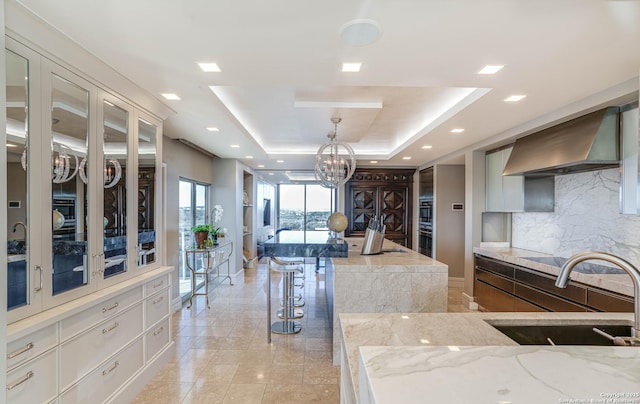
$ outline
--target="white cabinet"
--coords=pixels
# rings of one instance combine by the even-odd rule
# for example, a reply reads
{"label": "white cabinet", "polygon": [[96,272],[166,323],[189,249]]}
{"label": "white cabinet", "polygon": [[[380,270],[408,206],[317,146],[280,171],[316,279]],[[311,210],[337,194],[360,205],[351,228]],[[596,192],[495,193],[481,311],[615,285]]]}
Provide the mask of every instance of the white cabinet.
{"label": "white cabinet", "polygon": [[[7,392],[10,402],[39,403],[58,399],[70,403],[114,401],[130,399],[150,377],[148,373],[158,368],[159,364],[168,361],[172,346],[170,305],[171,275],[172,268],[164,267],[108,289],[59,306],[54,310],[38,314],[28,319],[18,321],[8,326],[7,363],[7,374],[8,386],[13,388]],[[144,381],[136,383],[138,376]]]}
{"label": "white cabinet", "polygon": [[75,73],[18,42],[7,37],[6,69],[8,101],[6,106],[7,126],[7,171],[9,179],[5,192],[10,203],[7,209],[8,261],[8,318],[10,323],[114,285],[161,266],[160,222],[161,186],[159,181],[161,144],[161,120],[141,110],[134,104],[98,85],[86,77]]}
{"label": "white cabinet", "polygon": [[621,197],[621,213],[626,214],[640,214],[640,161],[639,157],[640,151],[640,116],[637,104],[626,106],[621,109],[621,144],[622,160]]}
{"label": "white cabinet", "polygon": [[552,212],[554,208],[554,190],[555,182],[553,176],[545,176],[527,177],[518,175],[504,176],[502,174],[513,148],[510,146],[486,153],[485,162],[485,172],[486,212]]}

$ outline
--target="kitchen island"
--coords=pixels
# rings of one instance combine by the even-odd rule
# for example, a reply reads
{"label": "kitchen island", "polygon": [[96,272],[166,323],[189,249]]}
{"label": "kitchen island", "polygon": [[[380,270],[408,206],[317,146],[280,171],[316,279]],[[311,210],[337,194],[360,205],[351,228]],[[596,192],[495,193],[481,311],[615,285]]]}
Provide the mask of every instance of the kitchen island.
{"label": "kitchen island", "polygon": [[375,255],[360,255],[364,238],[346,238],[349,248],[349,253],[347,258],[332,258],[326,269],[326,287],[330,309],[330,320],[333,326],[333,365],[340,365],[340,354],[341,338],[338,314],[343,313],[439,313],[447,311],[448,271],[447,265],[385,239],[383,245],[384,253]]}
{"label": "kitchen island", "polygon": [[[640,349],[634,347],[592,346],[521,346],[490,325],[583,324],[592,322],[633,325],[633,313],[400,313],[395,314],[340,314],[340,324],[343,341],[341,371],[341,403],[382,403],[465,402],[482,403],[511,402],[515,403],[568,402],[572,399],[584,402],[617,402],[595,400],[614,397],[607,394],[640,394]],[[640,402],[640,395],[626,397],[636,401],[616,401],[621,402]]]}

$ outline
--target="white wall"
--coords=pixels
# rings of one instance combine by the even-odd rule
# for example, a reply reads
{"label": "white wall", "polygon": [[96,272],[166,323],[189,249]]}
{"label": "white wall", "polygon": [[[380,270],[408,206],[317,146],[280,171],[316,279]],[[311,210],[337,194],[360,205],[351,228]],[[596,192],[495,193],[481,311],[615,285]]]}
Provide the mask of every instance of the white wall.
{"label": "white wall", "polygon": [[172,300],[179,296],[179,284],[178,280],[179,258],[178,244],[179,236],[179,185],[180,177],[209,184],[213,184],[214,174],[213,163],[214,159],[187,146],[173,139],[163,136],[163,162],[167,165],[166,174],[165,210],[166,214],[165,223],[165,236],[167,265],[175,267],[173,283]]}
{"label": "white wall", "polygon": [[465,203],[465,165],[436,165],[434,171],[434,198],[435,218],[434,229],[435,259],[448,265],[449,277],[458,278],[464,278],[465,215],[464,211],[452,211],[452,203]]}
{"label": "white wall", "polygon": [[568,257],[578,252],[589,250],[602,251],[620,256],[640,266],[640,215],[620,215],[620,170],[615,168],[611,169],[557,176],[555,180],[555,213],[513,213],[512,218],[512,246],[529,250],[537,251],[563,257]]}
{"label": "white wall", "polygon": [[[255,210],[256,214],[256,231],[257,241],[260,242],[266,241],[269,237],[275,235],[275,222],[276,218],[275,213],[275,207],[277,202],[275,196],[276,187],[272,184],[258,179],[256,200],[255,202],[256,206]],[[264,224],[264,199],[270,199],[270,210],[271,224],[266,226]]]}

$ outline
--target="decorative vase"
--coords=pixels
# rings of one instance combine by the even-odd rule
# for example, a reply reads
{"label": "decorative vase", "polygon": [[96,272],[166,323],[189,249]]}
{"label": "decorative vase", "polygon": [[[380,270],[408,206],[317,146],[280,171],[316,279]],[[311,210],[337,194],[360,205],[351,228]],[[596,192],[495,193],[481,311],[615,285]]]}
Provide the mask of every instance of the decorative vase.
{"label": "decorative vase", "polygon": [[201,249],[206,247],[206,240],[208,239],[209,233],[208,231],[197,231],[199,232],[195,232],[196,244],[197,248]]}

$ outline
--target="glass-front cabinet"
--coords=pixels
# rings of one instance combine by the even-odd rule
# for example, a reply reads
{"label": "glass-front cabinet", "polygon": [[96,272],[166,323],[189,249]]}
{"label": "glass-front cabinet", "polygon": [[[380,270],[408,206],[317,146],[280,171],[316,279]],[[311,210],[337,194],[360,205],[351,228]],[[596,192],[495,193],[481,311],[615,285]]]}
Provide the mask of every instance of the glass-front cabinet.
{"label": "glass-front cabinet", "polygon": [[158,234],[160,190],[158,181],[161,121],[139,110],[131,104],[12,40],[8,39],[6,52],[7,182],[7,257],[7,303],[9,323],[88,294],[160,266]]}

